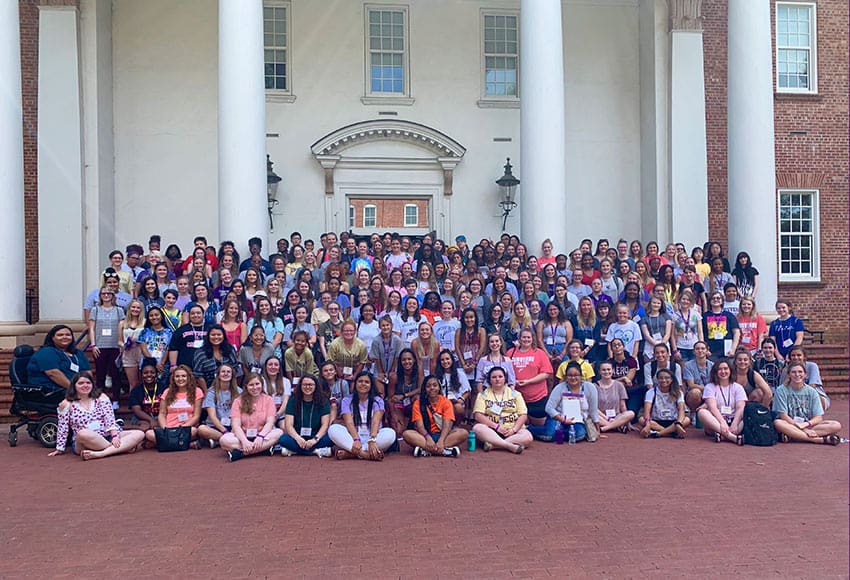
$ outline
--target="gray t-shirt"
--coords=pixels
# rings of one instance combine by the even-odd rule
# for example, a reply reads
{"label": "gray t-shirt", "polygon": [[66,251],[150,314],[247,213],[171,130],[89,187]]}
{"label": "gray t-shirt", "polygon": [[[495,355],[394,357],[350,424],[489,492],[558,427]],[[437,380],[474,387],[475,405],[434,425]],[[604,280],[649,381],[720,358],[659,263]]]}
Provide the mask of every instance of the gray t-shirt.
{"label": "gray t-shirt", "polygon": [[90,320],[95,320],[94,340],[94,344],[100,348],[119,348],[119,342],[120,338],[118,332],[119,322],[125,318],[124,310],[117,306],[107,309],[100,306],[94,306],[90,313]]}
{"label": "gray t-shirt", "polygon": [[705,386],[709,381],[709,376],[714,363],[708,359],[705,368],[701,368],[697,365],[697,361],[694,359],[686,362],[684,369],[684,377],[685,381],[690,380],[698,385]]}
{"label": "gray t-shirt", "polygon": [[[233,402],[229,391],[220,391],[218,394],[218,399],[216,402],[216,392],[211,388],[207,391],[201,407],[205,409],[215,408],[216,415],[221,423],[226,427],[230,427],[230,415],[232,403]],[[207,417],[206,425],[213,426],[212,422]]]}
{"label": "gray t-shirt", "polygon": [[798,417],[808,421],[817,416],[825,414],[820,399],[816,390],[808,385],[804,385],[801,389],[796,390],[789,386],[785,385],[780,385],[775,392],[772,406],[772,410],[777,413],[785,413],[792,418]]}
{"label": "gray t-shirt", "polygon": [[651,418],[655,420],[675,420],[678,416],[678,403],[684,404],[684,395],[681,390],[677,399],[673,400],[670,393],[664,393],[654,388],[650,388],[645,395],[645,402],[652,404],[651,411]]}

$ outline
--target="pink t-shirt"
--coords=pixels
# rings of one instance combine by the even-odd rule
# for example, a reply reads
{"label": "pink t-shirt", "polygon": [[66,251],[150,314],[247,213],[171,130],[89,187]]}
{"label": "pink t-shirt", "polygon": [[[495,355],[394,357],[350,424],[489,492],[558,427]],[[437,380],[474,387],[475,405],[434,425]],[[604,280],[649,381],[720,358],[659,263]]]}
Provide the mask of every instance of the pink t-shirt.
{"label": "pink t-shirt", "polygon": [[[188,401],[187,393],[177,393],[172,404],[167,407],[166,412],[166,427],[171,428],[178,427],[190,420],[194,412],[194,405]],[[203,401],[204,397],[204,393],[200,388],[196,388],[195,393],[195,403]],[[166,389],[162,394],[161,400],[164,402],[168,395],[169,389]]]}
{"label": "pink t-shirt", "polygon": [[[532,349],[526,352],[513,348],[508,354],[512,362],[517,380],[528,380],[542,373],[553,373],[550,359],[542,349]],[[526,403],[536,402],[548,396],[547,380],[529,384],[521,387],[517,386],[517,390],[521,393]]]}
{"label": "pink t-shirt", "polygon": [[737,318],[740,331],[740,339],[739,343],[742,347],[752,351],[759,348],[758,337],[767,332],[767,326],[763,317],[759,315],[755,318],[747,318],[739,314]]}
{"label": "pink t-shirt", "polygon": [[[745,390],[740,384],[734,383],[729,386],[723,387],[710,383],[705,386],[703,394],[703,399],[715,399],[716,404],[718,409],[724,417],[732,417],[735,415],[736,403],[739,401],[747,401],[747,396]],[[723,408],[728,406],[732,412],[723,413]]]}
{"label": "pink t-shirt", "polygon": [[263,392],[255,403],[252,414],[248,415],[241,413],[241,405],[242,395],[234,400],[231,407],[231,420],[239,417],[242,430],[247,434],[249,429],[256,429],[258,433],[265,424],[268,418],[274,416],[276,411],[273,398]]}

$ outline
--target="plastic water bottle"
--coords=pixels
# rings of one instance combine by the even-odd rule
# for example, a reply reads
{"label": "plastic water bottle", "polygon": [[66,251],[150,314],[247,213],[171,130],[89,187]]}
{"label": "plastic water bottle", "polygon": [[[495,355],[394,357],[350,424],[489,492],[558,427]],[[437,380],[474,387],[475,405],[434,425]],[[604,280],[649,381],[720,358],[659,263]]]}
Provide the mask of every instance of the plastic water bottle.
{"label": "plastic water bottle", "polygon": [[470,431],[468,437],[468,451],[473,452],[476,450],[476,437],[474,431]]}
{"label": "plastic water bottle", "polygon": [[576,443],[576,433],[574,425],[570,424],[569,432],[568,437],[569,437],[568,442],[569,445],[575,445]]}
{"label": "plastic water bottle", "polygon": [[559,426],[556,430],[555,433],[554,439],[556,444],[559,445],[563,445],[565,439],[564,432],[563,428]]}

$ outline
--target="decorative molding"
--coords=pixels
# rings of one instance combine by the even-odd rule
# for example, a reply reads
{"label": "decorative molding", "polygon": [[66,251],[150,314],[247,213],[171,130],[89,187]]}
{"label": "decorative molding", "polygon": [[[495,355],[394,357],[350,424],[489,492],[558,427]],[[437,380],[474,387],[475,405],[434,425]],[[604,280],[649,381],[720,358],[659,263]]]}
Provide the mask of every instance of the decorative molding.
{"label": "decorative molding", "polygon": [[479,99],[476,104],[479,108],[490,109],[516,109],[520,108],[520,103],[519,99],[508,100],[488,99]]}
{"label": "decorative molding", "polygon": [[324,172],[325,192],[328,195],[334,195],[335,191],[334,176],[334,169],[339,161],[341,156],[335,155],[316,155],[315,157],[322,167]]}
{"label": "decorative molding", "polygon": [[702,23],[703,19],[701,12],[702,0],[670,0],[670,23],[671,31],[697,31],[701,32],[703,29]]}
{"label": "decorative molding", "polygon": [[284,93],[274,92],[267,90],[265,95],[265,99],[266,103],[292,103],[296,101],[296,96],[292,94],[288,94]]}
{"label": "decorative molding", "polygon": [[777,189],[821,189],[826,180],[826,174],[809,172],[776,172],[776,183]]}
{"label": "decorative molding", "polygon": [[409,97],[385,97],[365,96],[360,99],[362,104],[367,105],[405,106],[412,106],[415,102],[415,98]]}
{"label": "decorative molding", "polygon": [[389,119],[377,119],[353,124],[336,130],[315,142],[311,147],[312,154],[321,162],[320,156],[338,156],[340,152],[353,145],[376,140],[392,140],[410,142],[433,152],[437,158],[455,158],[459,160],[466,153],[466,148],[448,136],[430,127],[408,121]]}

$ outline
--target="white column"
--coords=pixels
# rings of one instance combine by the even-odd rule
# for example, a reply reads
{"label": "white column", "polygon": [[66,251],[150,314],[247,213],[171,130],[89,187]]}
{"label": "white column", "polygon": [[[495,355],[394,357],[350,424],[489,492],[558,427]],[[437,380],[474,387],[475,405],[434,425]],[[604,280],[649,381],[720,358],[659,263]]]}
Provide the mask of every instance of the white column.
{"label": "white column", "polygon": [[0,323],[19,323],[25,320],[25,259],[23,158],[21,71],[18,2],[6,0],[0,3],[0,40],[3,44],[0,50],[0,196],[2,200],[0,214],[0,244],[5,250],[0,253],[0,272],[4,273],[3,298],[0,302]]}
{"label": "white column", "polygon": [[732,262],[738,251],[747,251],[760,272],[757,303],[760,311],[772,311],[777,294],[777,257],[775,157],[770,5],[769,0],[730,0],[728,6],[728,201],[729,255]]}
{"label": "white column", "polygon": [[255,235],[264,240],[264,248],[269,248],[269,223],[267,205],[265,123],[265,110],[262,0],[219,0],[218,125],[219,230],[221,240],[233,240],[242,255],[247,255],[247,240]]}
{"label": "white column", "polygon": [[699,245],[709,238],[708,225],[706,122],[703,49],[703,36],[700,15],[701,0],[671,0],[671,121],[670,174],[671,178],[670,217],[670,237],[667,242],[683,242],[688,248]]}
{"label": "white column", "polygon": [[568,215],[565,170],[565,117],[562,21],[560,0],[522,0],[520,20],[521,39],[520,62],[520,101],[521,169],[518,201],[521,215],[521,237],[532,253],[538,253],[541,242],[547,237],[552,239],[556,252],[567,252],[567,229]]}
{"label": "white column", "polygon": [[40,322],[81,320],[85,288],[83,275],[84,239],[82,136],[78,13],[75,7],[59,6],[40,6],[39,15],[38,110],[38,186],[39,260],[41,264],[56,264],[57,267],[41,267],[39,278],[39,302]]}

